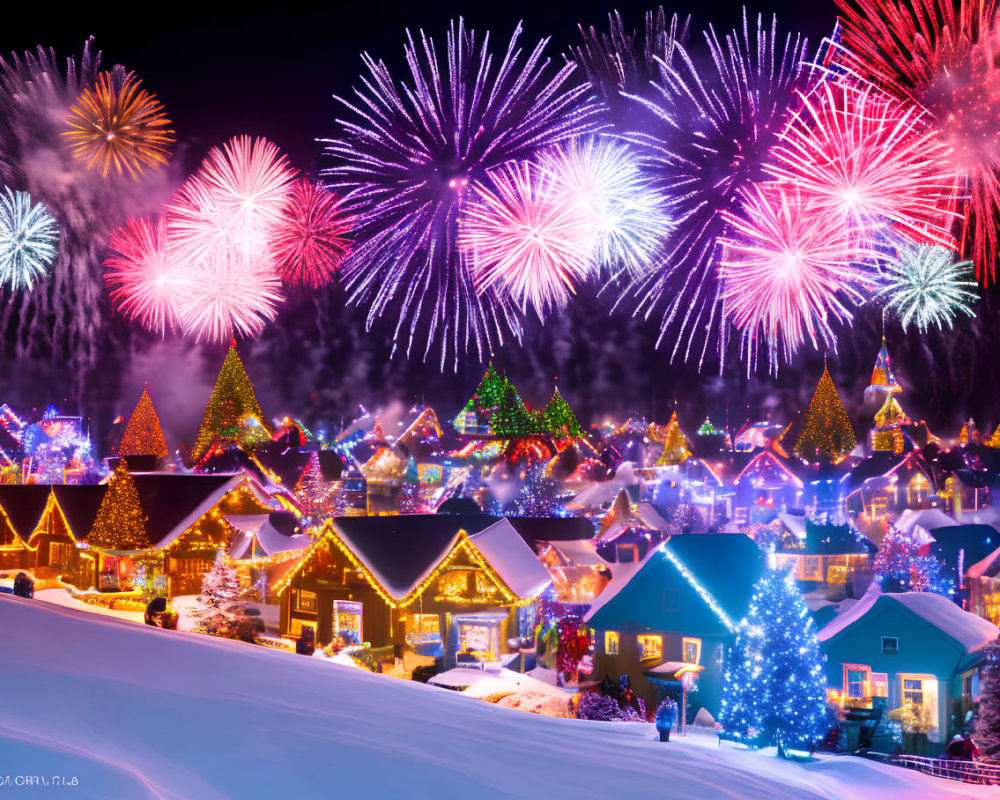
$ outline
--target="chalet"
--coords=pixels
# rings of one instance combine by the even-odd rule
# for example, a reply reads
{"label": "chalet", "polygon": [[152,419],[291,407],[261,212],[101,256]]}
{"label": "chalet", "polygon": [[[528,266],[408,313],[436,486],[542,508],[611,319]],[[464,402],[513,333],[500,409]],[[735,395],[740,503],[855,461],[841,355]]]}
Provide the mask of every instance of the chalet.
{"label": "chalet", "polygon": [[778,566],[791,567],[791,573],[804,591],[823,590],[829,600],[839,600],[847,596],[856,596],[856,583],[862,584],[858,594],[862,594],[873,578],[869,566],[876,548],[871,542],[855,535],[847,524],[820,524],[804,518],[781,513],[778,517],[796,533],[801,530],[801,539],[795,537],[792,544],[783,543],[776,552]]}
{"label": "chalet", "polygon": [[281,633],[296,638],[306,626],[314,629],[317,642],[326,644],[337,636],[349,643],[367,641],[375,648],[390,648],[406,670],[441,659],[446,667],[454,664],[458,653],[484,661],[499,661],[509,636],[526,636],[534,627],[534,616],[518,609],[531,609],[551,579],[533,552],[508,521],[481,515],[399,515],[379,517],[344,517],[329,521],[317,531],[317,540],[275,590],[281,601]]}
{"label": "chalet", "polygon": [[735,492],[734,505],[734,518],[737,523],[742,524],[773,519],[777,511],[800,507],[804,484],[802,479],[794,472],[786,461],[772,449],[766,449],[755,455],[735,478],[733,482]]}
{"label": "chalet", "polygon": [[843,706],[867,708],[880,707],[884,712],[900,709],[905,733],[909,735],[911,749],[937,754],[956,732],[961,730],[963,716],[978,693],[978,670],[984,659],[983,648],[1000,633],[994,624],[962,610],[948,599],[932,593],[918,592],[882,594],[874,584],[860,600],[843,603],[841,612],[817,633],[826,661],[828,685]]}
{"label": "chalet", "polygon": [[637,694],[644,698],[647,708],[656,707],[665,683],[684,670],[683,664],[693,665],[687,671],[699,671],[697,703],[717,717],[721,702],[723,649],[731,643],[737,623],[745,616],[755,582],[760,576],[764,559],[760,550],[745,534],[719,534],[674,535],[635,564],[612,566],[612,581],[596,599],[584,619],[595,632],[594,677],[628,675]]}

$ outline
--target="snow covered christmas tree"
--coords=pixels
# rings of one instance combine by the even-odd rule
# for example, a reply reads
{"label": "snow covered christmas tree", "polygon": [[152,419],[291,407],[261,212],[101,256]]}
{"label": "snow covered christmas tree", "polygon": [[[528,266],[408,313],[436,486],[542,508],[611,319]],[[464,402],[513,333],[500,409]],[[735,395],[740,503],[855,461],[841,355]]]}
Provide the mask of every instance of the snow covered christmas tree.
{"label": "snow covered christmas tree", "polygon": [[240,587],[237,573],[229,564],[225,553],[220,549],[217,553],[215,561],[210,571],[204,575],[200,596],[205,605],[213,609],[224,612],[228,611],[229,607],[238,600],[240,593]]}
{"label": "snow covered christmas tree", "polygon": [[889,525],[885,531],[874,560],[873,567],[875,579],[881,584],[883,591],[890,592],[906,591],[910,587],[912,562],[915,552],[915,547],[910,536],[893,525]]}
{"label": "snow covered christmas tree", "polygon": [[295,493],[302,509],[303,514],[312,524],[319,524],[329,515],[331,486],[323,477],[318,452],[312,452],[308,464],[295,488]]}
{"label": "snow covered christmas tree", "polygon": [[719,724],[733,738],[757,747],[777,745],[781,756],[789,749],[809,749],[824,736],[827,716],[825,675],[815,626],[803,599],[788,570],[776,568],[772,554],[754,592],[746,618],[738,625],[735,641],[727,656],[724,669],[722,706]]}

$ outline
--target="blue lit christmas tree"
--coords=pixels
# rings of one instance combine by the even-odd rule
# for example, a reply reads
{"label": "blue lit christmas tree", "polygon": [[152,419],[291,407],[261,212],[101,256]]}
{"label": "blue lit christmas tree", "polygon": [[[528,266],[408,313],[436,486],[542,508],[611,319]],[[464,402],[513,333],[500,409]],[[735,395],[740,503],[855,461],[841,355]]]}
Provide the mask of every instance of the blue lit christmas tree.
{"label": "blue lit christmas tree", "polygon": [[772,555],[761,579],[756,584],[747,615],[737,628],[735,641],[726,657],[720,725],[730,737],[756,747],[776,746],[783,757],[788,749],[809,750],[826,734],[826,692],[823,665],[814,623],[789,571],[774,567]]}

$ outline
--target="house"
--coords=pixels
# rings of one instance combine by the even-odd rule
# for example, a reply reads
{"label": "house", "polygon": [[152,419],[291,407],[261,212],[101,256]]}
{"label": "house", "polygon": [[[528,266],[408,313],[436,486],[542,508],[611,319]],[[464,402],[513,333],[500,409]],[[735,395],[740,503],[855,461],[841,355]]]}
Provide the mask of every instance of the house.
{"label": "house", "polygon": [[843,604],[843,610],[817,633],[822,651],[826,656],[827,682],[842,706],[871,708],[879,707],[888,712],[905,706],[908,712],[904,730],[918,740],[910,746],[922,749],[925,734],[927,752],[936,755],[961,727],[962,717],[978,693],[978,670],[983,660],[983,648],[1000,633],[994,624],[962,610],[948,599],[932,593],[916,592],[883,595],[874,584],[860,600]]}
{"label": "house", "polygon": [[[483,661],[498,661],[506,651],[505,642],[512,636],[524,636],[534,629],[534,615],[519,610],[531,608],[552,580],[544,567],[510,522],[483,515],[398,515],[375,517],[347,517],[330,520],[314,533],[317,541],[275,589],[281,603],[280,627],[283,635],[298,637],[306,626],[313,628],[318,643],[326,644],[339,635],[344,641],[368,642],[375,648],[390,648],[393,655],[402,659],[404,672],[441,658],[445,666],[453,666],[458,653],[471,654]],[[350,608],[345,627],[343,608]]]}
{"label": "house", "polygon": [[753,585],[762,572],[763,555],[753,541],[743,534],[678,534],[650,551],[640,563],[612,565],[612,581],[596,598],[584,619],[595,632],[594,677],[629,675],[633,688],[651,709],[663,695],[664,681],[671,678],[656,669],[673,661],[702,667],[697,683],[697,693],[688,700],[717,717],[721,706],[723,651],[732,641],[736,625],[742,619],[751,600]]}
{"label": "house", "polygon": [[767,522],[774,518],[777,511],[801,506],[804,483],[783,458],[772,449],[766,449],[754,456],[733,481],[735,493],[734,504],[734,515],[736,523]]}
{"label": "house", "polygon": [[868,564],[874,556],[875,548],[869,541],[856,535],[847,524],[823,524],[807,519],[782,513],[779,518],[795,532],[801,528],[804,535],[792,545],[782,544],[776,551],[777,565],[791,568],[791,573],[799,582],[803,591],[823,589],[828,599],[839,600],[847,596],[854,596],[853,576],[857,574],[866,588],[872,577]]}

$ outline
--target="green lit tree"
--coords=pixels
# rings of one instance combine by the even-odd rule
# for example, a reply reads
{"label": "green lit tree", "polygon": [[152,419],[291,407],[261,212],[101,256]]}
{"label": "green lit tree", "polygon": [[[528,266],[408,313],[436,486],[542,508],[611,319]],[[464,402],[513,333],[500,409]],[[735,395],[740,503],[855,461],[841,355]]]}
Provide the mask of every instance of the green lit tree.
{"label": "green lit tree", "polygon": [[491,432],[498,437],[509,439],[523,438],[540,434],[542,427],[541,415],[528,409],[524,404],[513,385],[508,384],[505,392],[492,415],[489,422]]}
{"label": "green lit tree", "polygon": [[150,545],[144,517],[135,483],[123,462],[114,471],[99,507],[87,541],[91,547],[112,551],[131,551],[147,549]]}
{"label": "green lit tree", "polygon": [[556,386],[553,396],[542,412],[546,432],[555,435],[569,435],[575,437],[581,436],[583,432],[578,420],[570,405],[562,396]]}
{"label": "green lit tree", "polygon": [[852,425],[826,365],[808,408],[801,433],[794,447],[795,454],[804,461],[836,463],[849,454],[856,447],[857,442]]}
{"label": "green lit tree", "polygon": [[209,399],[191,456],[193,461],[198,462],[217,438],[232,444],[238,444],[243,428],[243,421],[249,417],[260,420],[262,416],[253,387],[233,343],[230,347],[221,367],[212,393]]}

